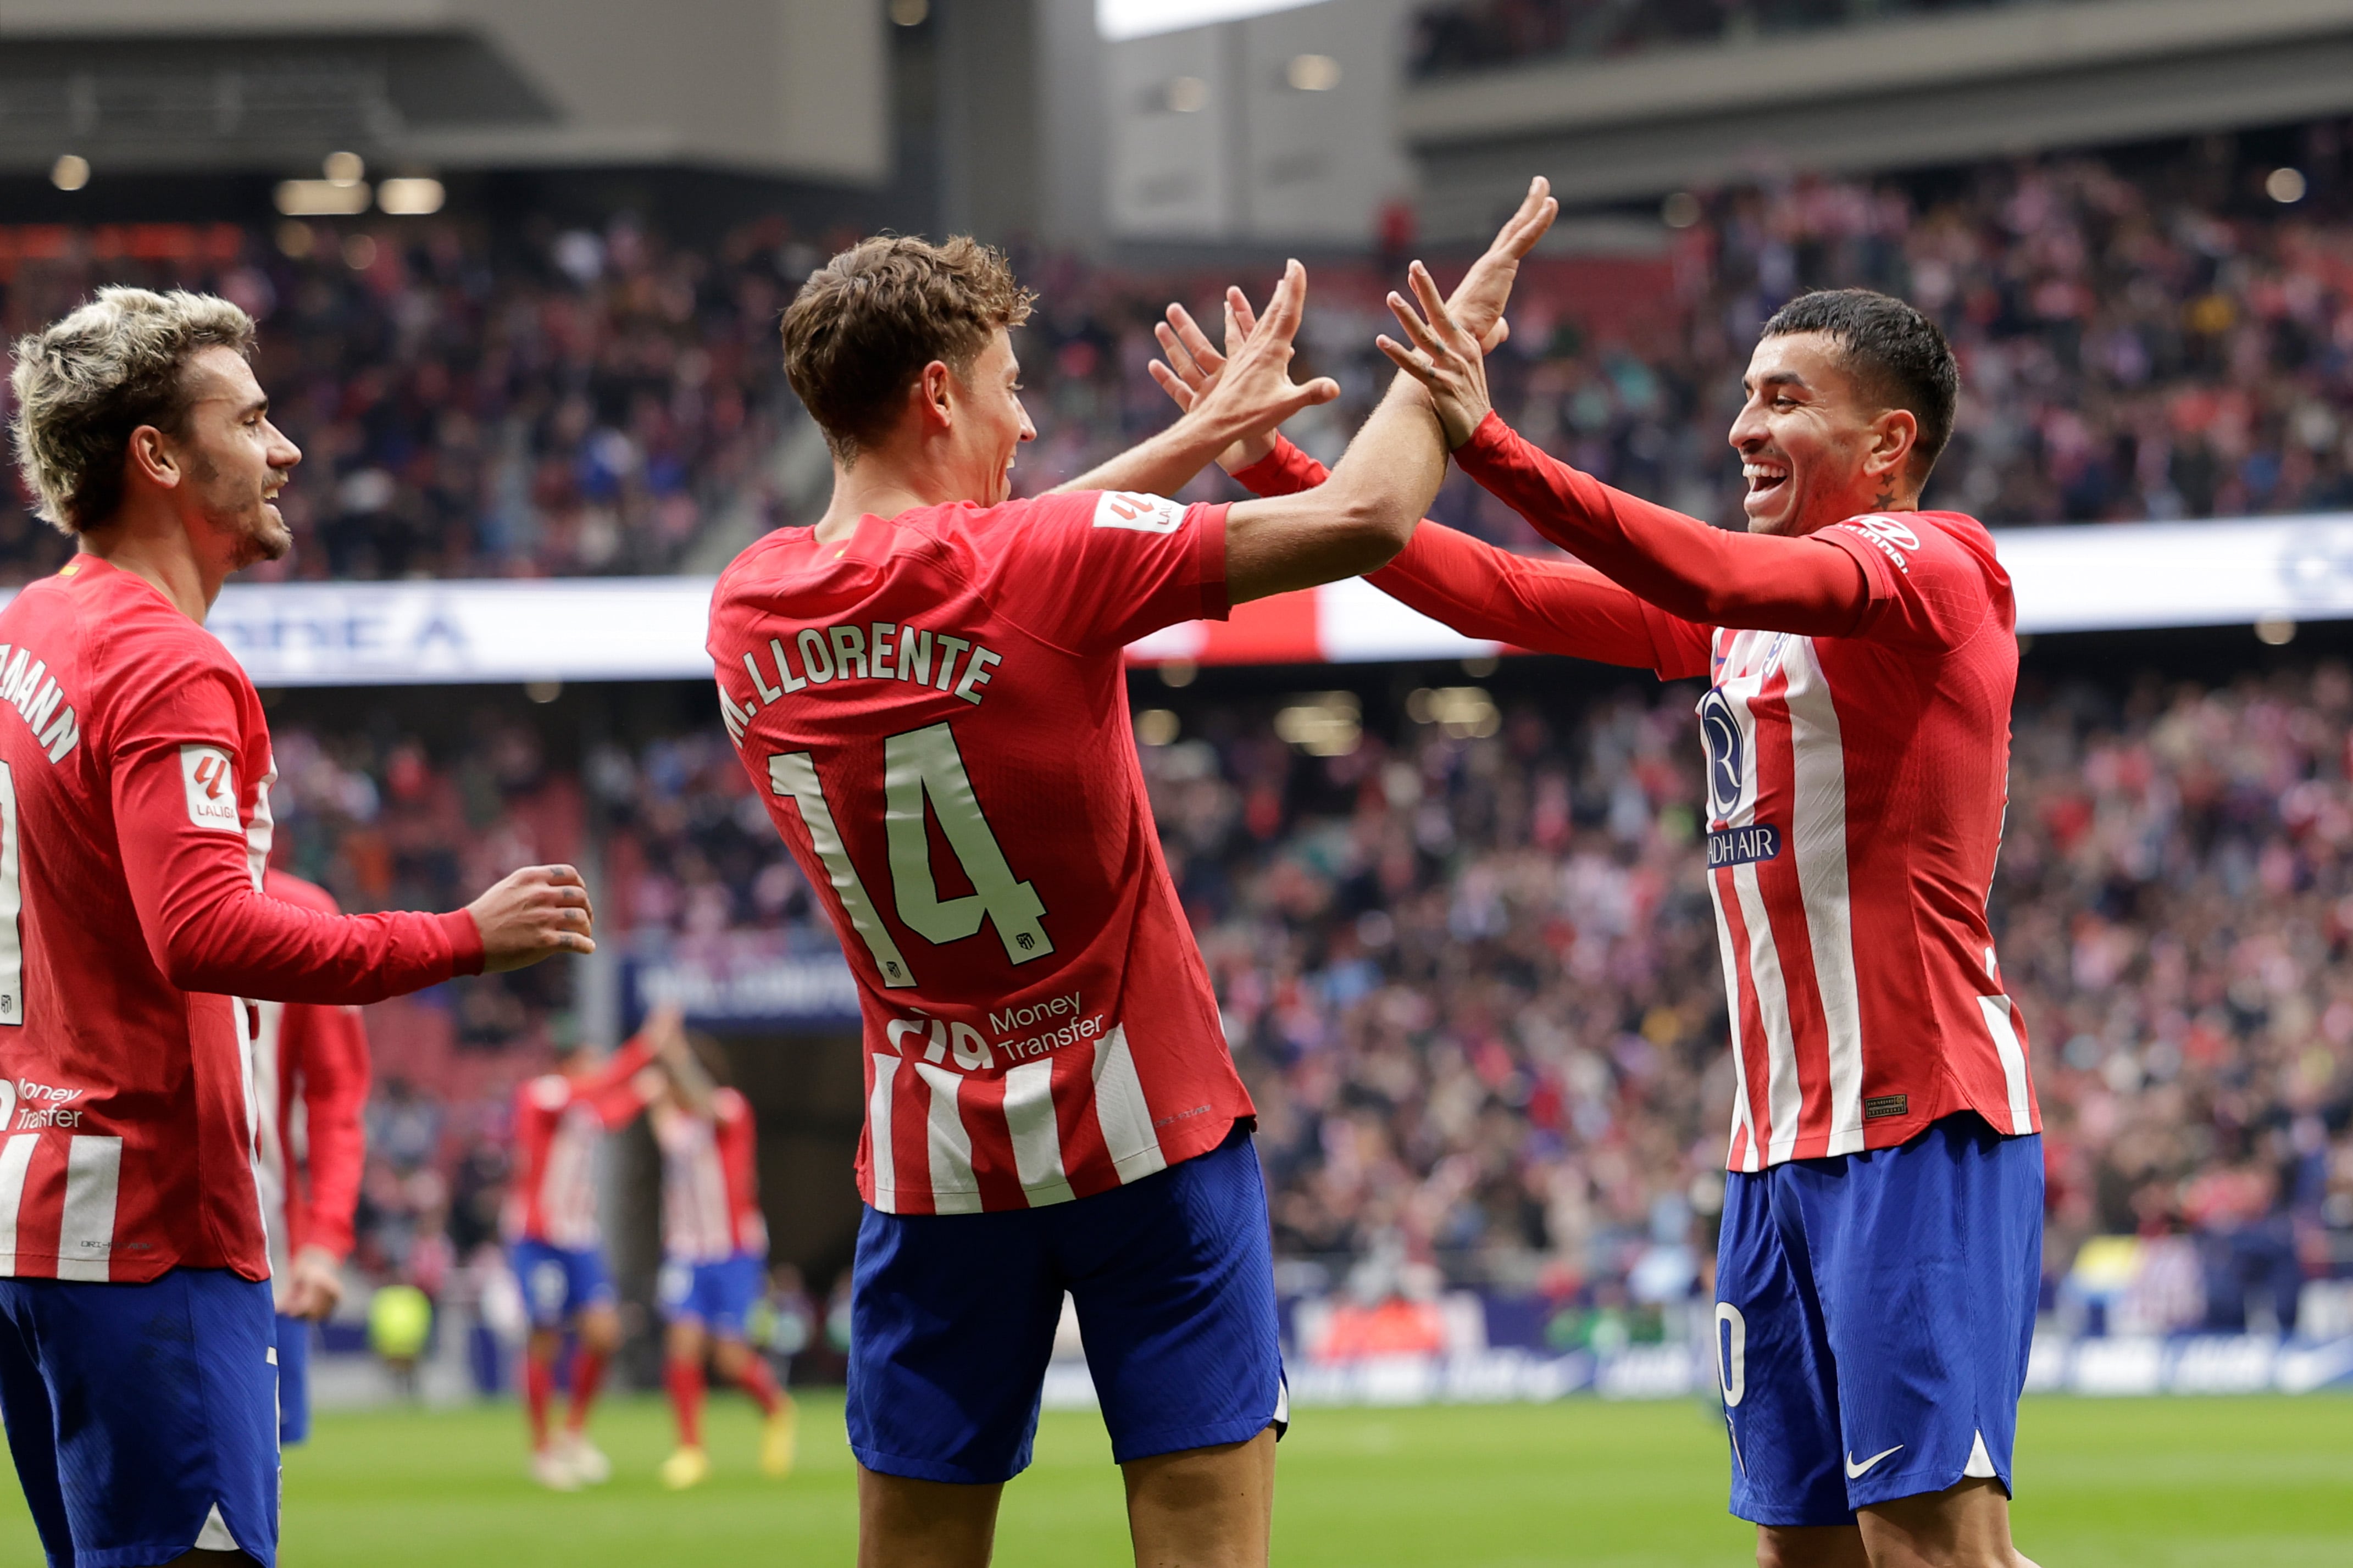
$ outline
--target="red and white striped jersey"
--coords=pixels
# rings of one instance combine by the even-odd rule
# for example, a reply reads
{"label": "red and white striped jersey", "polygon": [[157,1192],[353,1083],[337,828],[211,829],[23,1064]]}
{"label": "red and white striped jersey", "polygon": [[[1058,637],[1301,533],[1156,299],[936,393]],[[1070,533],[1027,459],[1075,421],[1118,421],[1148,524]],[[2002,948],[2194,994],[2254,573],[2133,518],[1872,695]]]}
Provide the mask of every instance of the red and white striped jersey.
{"label": "red and white striped jersey", "polygon": [[268,1277],[266,1226],[255,1161],[263,1111],[252,1068],[253,998],[330,1004],[371,1002],[480,968],[480,935],[468,913],[331,916],[277,900],[261,890],[271,833],[269,738],[255,689],[226,648],[143,579],[85,554],[0,609],[0,1275],[140,1282],[183,1265]]}
{"label": "red and white striped jersey", "polygon": [[[366,1036],[356,1007],[272,1002],[257,1004],[253,1062],[255,1098],[262,1109],[257,1157],[274,1278],[304,1247],[318,1247],[340,1258],[350,1254],[364,1161],[364,1113],[371,1077]],[[333,916],[341,911],[331,893],[272,867],[265,871],[264,892],[284,902]]]}
{"label": "red and white striped jersey", "polygon": [[1731,1016],[1737,1089],[1727,1163],[1735,1170],[1900,1144],[1942,1116],[1974,1110],[2004,1135],[2040,1131],[2022,1020],[2003,991],[1986,912],[2006,810],[2010,716],[2019,665],[2010,589],[1986,529],[1958,513],[1913,512],[1860,516],[1812,536],[1848,548],[1871,580],[1874,607],[1857,635],[1831,638],[1715,628],[1704,666],[1713,682],[1698,707],[1709,789],[1707,853]]}
{"label": "red and white striped jersey", "polygon": [[[1735,1170],[1900,1144],[1947,1114],[1973,1110],[2006,1136],[2040,1131],[2023,1023],[2003,989],[1986,914],[2006,805],[2010,711],[2018,668],[2013,596],[1989,531],[1972,519],[1943,511],[1861,515],[1808,536],[1852,558],[1862,574],[1841,636],[1713,628],[1665,612],[1580,563],[1517,557],[1425,521],[1401,555],[1368,580],[1459,630],[1520,647],[1654,668],[1663,679],[1711,679],[1698,709],[1710,799],[1706,852],[1731,1018],[1737,1089],[1727,1162]],[[1704,525],[1602,485],[1546,456],[1492,417],[1455,458],[1475,479],[1549,533],[1613,537],[1624,550],[1671,552]],[[1263,494],[1320,483],[1321,467],[1284,442],[1266,462],[1235,476]],[[1750,602],[1768,601],[1778,581],[1746,584]],[[1799,552],[1807,541],[1756,542]]]}
{"label": "red and white striped jersey", "polygon": [[1128,719],[1123,647],[1160,626],[1226,615],[1224,508],[1087,491],[982,507],[956,503],[864,519],[849,538],[819,545],[810,529],[782,529],[746,550],[718,581],[709,636],[725,723],[782,837],[828,905],[861,991],[870,1096],[858,1173],[865,1200],[884,1213],[967,1213],[1039,1205],[1093,1194],[1215,1149],[1252,1107],[1227,1049],[1208,980],[1161,855]]}
{"label": "red and white striped jersey", "polygon": [[503,1233],[509,1240],[527,1239],[570,1250],[593,1249],[602,1245],[593,1163],[604,1133],[627,1124],[649,1102],[650,1088],[638,1078],[654,1058],[652,1046],[638,1037],[600,1060],[584,1063],[577,1073],[551,1073],[527,1080],[517,1089],[513,1118],[515,1163],[501,1216]]}
{"label": "red and white striped jersey", "polygon": [[655,1104],[649,1117],[663,1162],[663,1248],[669,1258],[692,1263],[716,1262],[742,1253],[765,1255],[768,1239],[757,1195],[754,1117],[747,1100],[731,1088],[715,1090],[708,1116],[665,1102]]}

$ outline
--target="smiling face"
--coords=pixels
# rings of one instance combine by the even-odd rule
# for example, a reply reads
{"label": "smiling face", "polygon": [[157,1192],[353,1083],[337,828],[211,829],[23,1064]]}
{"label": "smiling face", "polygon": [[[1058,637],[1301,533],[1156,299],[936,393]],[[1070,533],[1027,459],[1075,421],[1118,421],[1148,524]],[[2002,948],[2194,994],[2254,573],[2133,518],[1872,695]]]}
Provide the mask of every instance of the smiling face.
{"label": "smiling face", "polygon": [[1035,438],[1037,433],[1020,401],[1019,368],[1007,331],[999,328],[961,376],[938,361],[925,372],[925,392],[941,405],[947,416],[947,461],[964,498],[989,507],[1006,501],[1011,495],[1010,474],[1020,445]]}
{"label": "smiling face", "polygon": [[180,429],[169,441],[181,473],[178,501],[193,537],[220,555],[233,571],[286,555],[293,541],[275,500],[302,453],[269,419],[269,403],[246,360],[230,349],[214,346],[192,357],[186,371],[189,403]]}
{"label": "smiling face", "polygon": [[1873,510],[1908,510],[1917,502],[1918,484],[1908,473],[1918,422],[1910,410],[1887,408],[1859,384],[1837,342],[1827,332],[1805,331],[1767,336],[1759,342],[1743,384],[1746,402],[1730,431],[1730,443],[1741,456],[1746,490],[1743,504],[1752,531],[1796,537]]}

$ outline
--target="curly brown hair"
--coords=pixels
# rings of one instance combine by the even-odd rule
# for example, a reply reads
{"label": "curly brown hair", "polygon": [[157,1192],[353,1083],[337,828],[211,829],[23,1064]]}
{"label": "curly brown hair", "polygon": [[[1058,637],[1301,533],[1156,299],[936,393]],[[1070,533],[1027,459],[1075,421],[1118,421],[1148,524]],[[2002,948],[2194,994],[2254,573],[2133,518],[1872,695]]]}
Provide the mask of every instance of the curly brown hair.
{"label": "curly brown hair", "polygon": [[867,239],[834,257],[806,281],[783,316],[784,364],[791,385],[824,434],[832,455],[846,468],[889,431],[907,389],[927,364],[939,360],[963,378],[997,330],[1017,328],[1028,318],[1036,296],[1018,283],[1003,254],[965,236],[935,244],[915,237],[881,236]]}

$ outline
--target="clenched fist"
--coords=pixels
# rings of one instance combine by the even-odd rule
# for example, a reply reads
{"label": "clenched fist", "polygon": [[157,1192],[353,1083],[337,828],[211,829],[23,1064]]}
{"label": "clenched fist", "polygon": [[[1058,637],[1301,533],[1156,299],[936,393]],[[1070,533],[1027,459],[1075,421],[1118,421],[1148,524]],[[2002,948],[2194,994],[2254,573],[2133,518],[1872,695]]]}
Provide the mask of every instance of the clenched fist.
{"label": "clenched fist", "polygon": [[484,973],[517,970],[560,952],[594,952],[593,917],[588,893],[577,870],[568,865],[528,867],[512,873],[468,906],[484,942]]}

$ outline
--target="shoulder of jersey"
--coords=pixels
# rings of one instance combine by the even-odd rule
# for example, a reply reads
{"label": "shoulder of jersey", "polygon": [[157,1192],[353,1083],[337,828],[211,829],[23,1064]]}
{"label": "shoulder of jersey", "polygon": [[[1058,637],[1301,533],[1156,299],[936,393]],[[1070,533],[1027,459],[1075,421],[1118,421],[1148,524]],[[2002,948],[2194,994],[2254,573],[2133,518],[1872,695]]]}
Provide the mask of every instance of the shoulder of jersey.
{"label": "shoulder of jersey", "polygon": [[[90,596],[80,601],[80,609],[97,616],[101,637],[85,638],[84,648],[102,663],[118,662],[135,648],[142,682],[155,682],[156,668],[153,661],[160,653],[183,665],[242,670],[218,637],[186,617],[143,583],[117,571],[92,582]],[[71,592],[62,579],[52,579],[60,594]]]}
{"label": "shoulder of jersey", "polygon": [[339,903],[325,889],[271,867],[266,873],[264,890],[269,897],[324,914],[337,915],[341,913]]}

